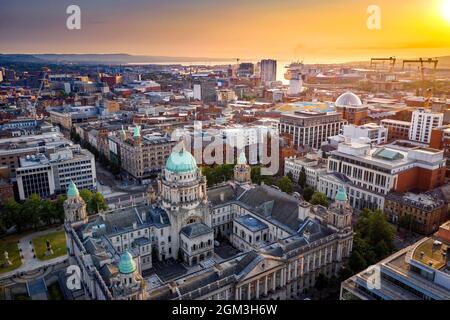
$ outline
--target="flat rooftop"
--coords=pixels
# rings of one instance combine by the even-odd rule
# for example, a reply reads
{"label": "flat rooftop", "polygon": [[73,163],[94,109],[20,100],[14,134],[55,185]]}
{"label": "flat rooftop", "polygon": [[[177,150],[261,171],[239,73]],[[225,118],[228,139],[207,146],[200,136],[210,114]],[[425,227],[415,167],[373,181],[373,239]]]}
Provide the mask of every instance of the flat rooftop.
{"label": "flat rooftop", "polygon": [[413,256],[415,260],[435,269],[439,270],[446,265],[446,257],[447,251],[449,247],[448,245],[432,238],[430,238],[420,244],[414,249]]}

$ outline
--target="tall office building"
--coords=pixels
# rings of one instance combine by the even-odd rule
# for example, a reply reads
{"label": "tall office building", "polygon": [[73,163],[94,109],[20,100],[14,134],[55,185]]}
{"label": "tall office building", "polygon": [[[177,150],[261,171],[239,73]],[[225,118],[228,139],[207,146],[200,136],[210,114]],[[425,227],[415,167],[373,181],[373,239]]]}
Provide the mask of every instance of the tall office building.
{"label": "tall office building", "polygon": [[340,113],[334,112],[325,113],[309,111],[297,111],[292,114],[282,114],[279,125],[279,134],[286,134],[292,137],[292,140],[296,146],[308,146],[314,149],[320,149],[322,142],[326,141],[328,137],[338,135],[343,127],[348,121],[343,120]]}
{"label": "tall office building", "polygon": [[25,156],[20,158],[20,167],[16,169],[16,173],[17,185],[20,199],[25,200],[32,194],[37,194],[44,198],[52,196],[56,194],[66,192],[70,183],[76,183],[80,188],[94,190],[97,184],[95,162],[94,155],[87,150],[83,149],[78,145],[72,146],[64,146],[56,148],[53,152],[39,153]]}
{"label": "tall office building", "polygon": [[194,99],[203,101],[205,103],[215,102],[217,100],[216,87],[217,84],[215,80],[203,80],[205,81],[198,82],[193,85],[193,89]]}
{"label": "tall office building", "polygon": [[443,113],[435,113],[431,111],[420,108],[412,113],[411,127],[409,133],[409,139],[415,141],[426,143],[430,143],[432,129],[437,127],[442,126],[443,120]]}
{"label": "tall office building", "polygon": [[265,60],[261,60],[261,80],[264,84],[268,82],[276,81],[277,65],[277,61],[275,60],[267,59]]}

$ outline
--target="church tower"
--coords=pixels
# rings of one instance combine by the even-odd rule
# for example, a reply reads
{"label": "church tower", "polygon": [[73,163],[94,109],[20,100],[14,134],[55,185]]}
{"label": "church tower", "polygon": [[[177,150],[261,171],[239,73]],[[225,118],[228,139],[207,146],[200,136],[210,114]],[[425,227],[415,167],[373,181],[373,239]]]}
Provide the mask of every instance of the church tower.
{"label": "church tower", "polygon": [[251,168],[247,163],[247,161],[244,150],[242,150],[238,158],[236,166],[234,168],[234,181],[240,184],[251,183]]}
{"label": "church tower", "polygon": [[121,254],[120,259],[118,266],[118,272],[117,277],[113,286],[113,294],[116,299],[125,300],[144,300],[146,297],[145,282],[133,257],[131,253],[127,250]]}
{"label": "church tower", "polygon": [[65,216],[65,221],[70,224],[74,225],[75,224],[79,224],[86,223],[88,219],[87,214],[86,208],[86,204],[79,194],[78,188],[76,186],[73,182],[70,182],[67,192],[67,198],[63,204]]}
{"label": "church tower", "polygon": [[351,229],[352,223],[352,215],[353,209],[348,202],[348,198],[345,190],[343,186],[340,186],[337,192],[335,197],[335,201],[330,205],[328,212],[328,224],[335,228],[344,232]]}
{"label": "church tower", "polygon": [[[181,142],[174,147],[171,154],[167,160],[165,167],[162,171],[158,183],[158,188],[161,198],[158,202],[161,207],[167,212],[171,226],[171,234],[170,251],[166,250],[164,257],[170,257],[177,258],[180,247],[180,234],[187,225],[194,224],[203,230],[209,230],[211,226],[210,204],[207,195],[207,182],[197,165],[196,161],[192,154],[185,149],[183,142]],[[213,237],[212,228],[211,230],[211,237]]]}

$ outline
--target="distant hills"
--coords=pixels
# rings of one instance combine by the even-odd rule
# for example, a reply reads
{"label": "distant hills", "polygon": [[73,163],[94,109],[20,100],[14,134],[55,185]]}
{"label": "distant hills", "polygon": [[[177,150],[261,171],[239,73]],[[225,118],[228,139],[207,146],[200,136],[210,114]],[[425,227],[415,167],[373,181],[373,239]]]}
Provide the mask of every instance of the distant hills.
{"label": "distant hills", "polygon": [[119,64],[142,63],[169,63],[192,62],[215,62],[232,61],[232,59],[220,58],[211,58],[201,57],[197,58],[187,57],[150,56],[123,54],[118,54],[0,54],[0,63],[14,62],[27,63],[63,63],[86,64]]}
{"label": "distant hills", "polygon": [[[30,63],[53,64],[63,63],[78,64],[121,64],[146,63],[150,64],[155,63],[171,63],[175,64],[180,63],[235,63],[235,59],[225,58],[191,57],[148,56],[142,55],[134,55],[120,53],[116,54],[0,54],[0,64],[9,63]],[[450,56],[437,57],[439,61],[438,68],[450,68]],[[341,63],[344,65],[356,65],[368,67],[371,61],[354,61],[352,62]],[[396,67],[402,66],[402,58],[397,58]],[[432,65],[425,64],[428,68]]]}

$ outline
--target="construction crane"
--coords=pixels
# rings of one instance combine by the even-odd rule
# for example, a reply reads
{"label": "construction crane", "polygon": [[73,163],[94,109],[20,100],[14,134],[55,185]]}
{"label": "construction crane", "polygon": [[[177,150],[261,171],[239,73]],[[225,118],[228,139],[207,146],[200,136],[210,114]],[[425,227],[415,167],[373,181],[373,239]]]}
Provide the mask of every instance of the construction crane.
{"label": "construction crane", "polygon": [[371,62],[370,67],[371,67],[371,69],[374,64],[376,69],[376,62],[379,61],[390,61],[390,71],[394,71],[393,70],[395,66],[396,58],[394,57],[391,57],[387,58],[371,58]]}
{"label": "construction crane", "polygon": [[436,58],[428,58],[422,59],[424,58],[418,58],[420,59],[403,60],[403,63],[402,70],[404,70],[405,64],[418,63],[420,63],[420,67],[421,77],[422,81],[424,81],[424,63],[431,63],[434,65],[433,70],[433,75],[437,67],[438,61],[438,59]]}
{"label": "construction crane", "polygon": [[42,68],[42,77],[37,95],[36,94],[36,98],[32,106],[30,111],[32,116],[36,121],[37,118],[37,114],[36,109],[39,97],[41,96],[41,92],[43,88],[46,78],[48,70],[47,68]]}
{"label": "construction crane", "polygon": [[432,88],[428,88],[426,91],[424,99],[425,99],[424,102],[424,106],[425,108],[429,108],[432,102],[431,99],[432,101],[433,93]]}

